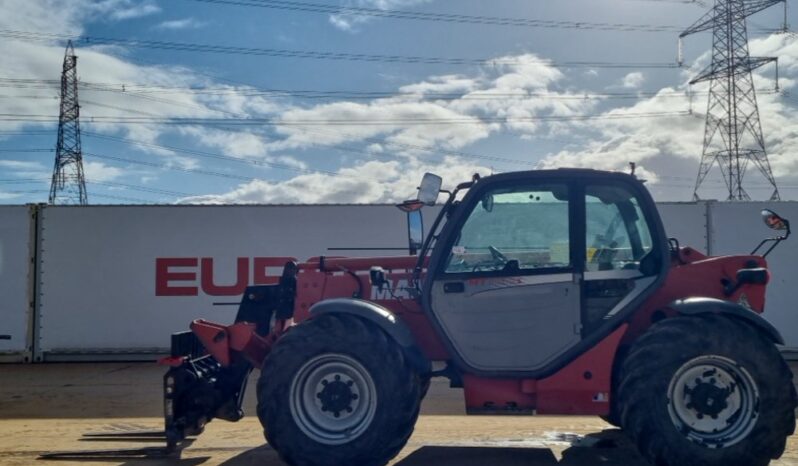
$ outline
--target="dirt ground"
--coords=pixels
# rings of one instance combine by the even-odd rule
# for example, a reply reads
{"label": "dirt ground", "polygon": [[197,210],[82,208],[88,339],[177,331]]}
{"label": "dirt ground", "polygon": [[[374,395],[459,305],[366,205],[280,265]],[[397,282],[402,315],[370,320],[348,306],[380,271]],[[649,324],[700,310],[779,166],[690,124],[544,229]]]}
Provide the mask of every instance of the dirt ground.
{"label": "dirt ground", "polygon": [[[161,428],[161,381],[163,369],[152,364],[104,363],[93,364],[0,365],[0,465],[18,466],[31,464],[150,466],[172,465],[278,466],[283,464],[264,442],[260,426],[254,414],[254,394],[249,392],[244,406],[249,416],[236,424],[215,420],[198,439],[182,453],[181,458],[141,459],[118,456],[107,458],[87,458],[79,460],[36,460],[40,454],[61,451],[140,448],[159,444],[132,440],[107,442],[80,440],[83,433],[102,431],[119,431]],[[541,416],[529,417],[465,416],[461,390],[449,389],[446,381],[434,382],[426,399],[414,434],[406,447],[392,464],[402,466],[539,466],[559,465],[580,466],[646,466],[625,438],[598,418]],[[783,458],[770,464],[775,466],[798,465],[798,436],[792,436]]]}

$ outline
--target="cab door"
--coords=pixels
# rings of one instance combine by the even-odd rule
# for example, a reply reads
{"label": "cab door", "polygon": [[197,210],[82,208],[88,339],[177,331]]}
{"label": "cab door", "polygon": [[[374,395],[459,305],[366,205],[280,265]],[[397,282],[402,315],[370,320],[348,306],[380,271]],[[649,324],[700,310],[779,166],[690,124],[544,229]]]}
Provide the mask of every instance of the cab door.
{"label": "cab door", "polygon": [[569,181],[557,182],[522,182],[500,185],[478,192],[478,200],[459,207],[470,210],[451,220],[453,233],[440,245],[445,256],[430,280],[429,304],[435,319],[463,363],[477,371],[504,372],[533,372],[546,366],[581,341],[581,288],[584,247],[574,221],[580,204]]}

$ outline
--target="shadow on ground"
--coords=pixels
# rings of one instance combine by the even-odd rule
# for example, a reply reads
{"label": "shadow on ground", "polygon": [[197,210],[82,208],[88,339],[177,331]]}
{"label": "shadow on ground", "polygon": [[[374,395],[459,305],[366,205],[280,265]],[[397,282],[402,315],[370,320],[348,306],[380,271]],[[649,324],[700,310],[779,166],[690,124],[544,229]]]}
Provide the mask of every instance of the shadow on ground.
{"label": "shadow on ground", "polygon": [[[397,462],[394,466],[587,466],[648,466],[625,436],[616,429],[611,429],[580,438],[562,452],[562,457],[559,461],[551,449],[545,448],[491,447],[479,446],[423,446]],[[276,466],[284,464],[277,458],[276,452],[267,446],[262,446],[242,453],[224,462],[220,466]]]}

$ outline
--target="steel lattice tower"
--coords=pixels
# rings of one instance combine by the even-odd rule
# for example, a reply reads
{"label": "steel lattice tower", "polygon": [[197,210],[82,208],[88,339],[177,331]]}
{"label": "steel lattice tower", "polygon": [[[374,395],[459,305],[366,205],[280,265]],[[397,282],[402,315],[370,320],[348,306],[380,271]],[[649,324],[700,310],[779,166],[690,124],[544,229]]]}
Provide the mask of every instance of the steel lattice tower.
{"label": "steel lattice tower", "polygon": [[87,197],[82,158],[79,118],[78,86],[77,73],[77,60],[71,40],[67,46],[64,59],[61,81],[61,95],[58,134],[54,167],[49,198],[49,204],[74,204],[87,205]]}
{"label": "steel lattice tower", "polygon": [[728,191],[728,200],[751,200],[743,186],[743,180],[749,163],[753,163],[773,187],[772,200],[779,200],[780,196],[767,156],[755,90],[752,77],[752,71],[777,59],[750,57],[746,21],[747,17],[786,0],[715,0],[714,8],[681,34],[680,38],[699,32],[712,30],[713,37],[712,63],[690,83],[710,82],[703,151],[694,191],[694,199],[699,200],[698,190],[716,162],[719,166]]}

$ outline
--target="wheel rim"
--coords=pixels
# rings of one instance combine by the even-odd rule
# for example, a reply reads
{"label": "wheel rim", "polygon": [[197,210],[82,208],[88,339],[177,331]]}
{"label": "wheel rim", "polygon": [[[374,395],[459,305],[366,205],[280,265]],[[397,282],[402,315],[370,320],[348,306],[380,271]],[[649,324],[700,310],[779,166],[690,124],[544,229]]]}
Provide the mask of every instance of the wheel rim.
{"label": "wheel rim", "polygon": [[290,408],[293,417],[301,431],[314,441],[328,445],[340,445],[353,440],[362,434],[370,425],[376,412],[377,396],[375,385],[370,373],[356,360],[343,354],[324,354],[314,358],[304,364],[293,379],[290,390]]}
{"label": "wheel rim", "polygon": [[723,448],[731,446],[741,441],[751,432],[758,418],[759,394],[756,384],[747,370],[730,359],[718,356],[706,355],[694,359],[682,365],[672,378],[668,391],[668,406],[670,417],[675,427],[692,442],[710,448]]}

